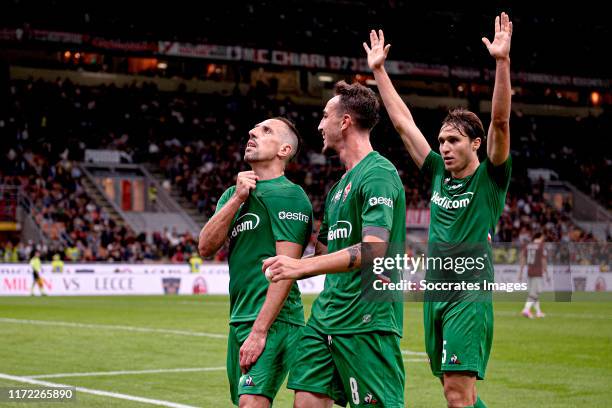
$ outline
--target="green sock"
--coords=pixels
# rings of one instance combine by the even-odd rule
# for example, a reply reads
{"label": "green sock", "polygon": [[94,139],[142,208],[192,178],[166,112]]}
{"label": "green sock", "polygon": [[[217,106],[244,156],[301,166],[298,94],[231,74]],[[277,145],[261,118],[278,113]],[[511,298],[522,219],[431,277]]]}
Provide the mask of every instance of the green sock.
{"label": "green sock", "polygon": [[486,404],[478,397],[474,405],[472,406],[475,408],[487,408]]}

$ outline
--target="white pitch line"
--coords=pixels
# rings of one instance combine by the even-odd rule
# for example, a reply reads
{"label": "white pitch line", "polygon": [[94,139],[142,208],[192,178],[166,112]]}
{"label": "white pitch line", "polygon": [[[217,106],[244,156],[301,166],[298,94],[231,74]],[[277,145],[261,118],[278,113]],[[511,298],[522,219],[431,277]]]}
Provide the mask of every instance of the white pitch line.
{"label": "white pitch line", "polygon": [[187,331],[170,329],[163,329],[143,327],[137,327],[116,325],[94,324],[78,323],[72,322],[54,321],[19,319],[5,318],[0,318],[0,323],[7,323],[26,324],[69,327],[81,328],[102,329],[107,330],[111,329],[129,331],[135,332],[154,333],[172,334],[177,335],[225,339],[228,337],[223,334]]}
{"label": "white pitch line", "polygon": [[[161,400],[152,399],[135,396],[124,394],[93,389],[81,387],[73,387],[79,392],[95,395],[120,399],[126,400],[173,408],[197,408],[197,407]],[[72,386],[64,384],[48,382],[24,377],[16,376],[0,373],[0,379],[4,379],[18,382],[44,386],[49,387],[68,387],[72,388]]]}
{"label": "white pitch line", "polygon": [[[576,319],[577,318],[603,320],[612,320],[612,316],[608,315],[596,315],[588,313],[583,314],[577,313],[553,313],[546,314],[551,317],[555,317]],[[515,312],[507,311],[497,311],[493,312],[497,315],[506,316],[513,316],[522,317],[520,311]]]}
{"label": "white pitch line", "polygon": [[24,376],[24,377],[33,379],[48,378],[78,377],[103,376],[130,375],[146,374],[167,373],[197,372],[218,371],[226,370],[226,367],[205,367],[199,368],[195,368],[186,368],[164,369],[138,370],[140,371],[133,370],[129,371],[116,371],[94,372],[70,373],[64,373]]}
{"label": "white pitch line", "polygon": [[403,362],[426,362],[429,360],[421,358],[419,359],[403,359]]}
{"label": "white pitch line", "polygon": [[425,356],[427,355],[426,352],[421,352],[409,350],[401,350],[402,354],[407,355],[414,355]]}

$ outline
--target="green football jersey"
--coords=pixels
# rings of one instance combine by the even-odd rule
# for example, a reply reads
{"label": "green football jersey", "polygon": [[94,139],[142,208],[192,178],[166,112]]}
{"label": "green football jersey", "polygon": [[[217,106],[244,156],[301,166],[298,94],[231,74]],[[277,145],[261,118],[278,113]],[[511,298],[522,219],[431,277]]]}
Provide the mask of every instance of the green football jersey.
{"label": "green football jersey", "polygon": [[[511,156],[500,166],[494,166],[487,158],[481,163],[473,174],[461,179],[456,179],[445,169],[442,157],[432,150],[426,158],[422,167],[422,171],[431,175],[432,181],[432,194],[430,202],[430,217],[428,257],[445,258],[449,263],[441,268],[439,263],[432,262],[426,273],[426,280],[456,280],[493,281],[493,261],[491,243],[495,228],[503,210],[511,174]],[[469,257],[473,261],[466,261]]]}
{"label": "green football jersey", "polygon": [[[362,242],[362,228],[369,226],[382,227],[389,231],[389,251],[399,248],[404,251],[406,232],[406,209],[404,189],[397,171],[393,164],[374,150],[350,170],[332,187],[326,199],[325,212],[318,239],[322,243],[327,245],[329,254]],[[346,334],[379,331],[393,332],[401,336],[403,321],[403,310],[401,302],[378,302],[368,301],[362,298],[362,279],[360,270],[331,274],[326,275],[324,288],[314,303],[308,324],[326,334]]]}
{"label": "green football jersey", "polygon": [[[306,248],[312,231],[312,206],[307,196],[301,187],[289,181],[284,175],[275,179],[258,181],[255,188],[235,216],[228,235],[230,242],[229,264],[230,280],[229,288],[230,296],[230,323],[255,321],[265,299],[269,284],[261,270],[263,261],[276,255],[276,241],[287,241],[299,244]],[[300,325],[304,325],[304,314],[298,285],[294,283],[277,320]],[[235,185],[224,192],[217,204],[217,212],[235,192]]]}

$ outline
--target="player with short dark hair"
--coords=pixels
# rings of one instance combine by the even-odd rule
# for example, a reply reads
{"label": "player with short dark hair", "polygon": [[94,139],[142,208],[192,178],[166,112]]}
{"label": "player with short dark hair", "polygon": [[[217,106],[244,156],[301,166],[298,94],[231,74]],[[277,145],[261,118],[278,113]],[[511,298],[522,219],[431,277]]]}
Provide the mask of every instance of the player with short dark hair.
{"label": "player with short dark hair", "polygon": [[249,133],[244,159],[253,170],[238,173],[236,185],[227,189],[218,201],[215,214],[202,229],[199,239],[199,251],[202,256],[212,256],[229,238],[230,304],[230,329],[228,341],[227,370],[232,402],[237,406],[254,408],[269,407],[285,378],[296,356],[296,347],[304,322],[304,312],[298,287],[294,280],[269,283],[261,272],[261,264],[264,259],[280,254],[295,258],[301,257],[310,237],[312,229],[312,205],[302,188],[288,180],[284,175],[285,164],[294,157],[299,148],[299,136],[293,124],[284,118],[272,118],[257,124]]}
{"label": "player with short dark hair", "polygon": [[404,407],[404,369],[400,345],[403,317],[403,306],[401,302],[368,300],[362,297],[362,287],[364,276],[360,270],[363,260],[367,263],[366,249],[391,257],[404,249],[406,233],[405,219],[406,211],[403,185],[393,164],[373,149],[370,142],[370,132],[378,121],[379,102],[373,91],[361,85],[338,82],[335,88],[335,95],[327,102],[318,128],[323,137],[323,150],[337,153],[347,172],[328,192],[323,220],[319,233],[314,257],[299,260],[278,256],[264,261],[263,270],[267,270],[275,281],[326,274],[325,287],[313,304],[311,315],[299,344],[300,354],[289,375],[288,387],[295,390],[294,407],[310,408],[329,407],[335,402],[341,405],[348,403],[352,406],[377,405],[387,407]]}

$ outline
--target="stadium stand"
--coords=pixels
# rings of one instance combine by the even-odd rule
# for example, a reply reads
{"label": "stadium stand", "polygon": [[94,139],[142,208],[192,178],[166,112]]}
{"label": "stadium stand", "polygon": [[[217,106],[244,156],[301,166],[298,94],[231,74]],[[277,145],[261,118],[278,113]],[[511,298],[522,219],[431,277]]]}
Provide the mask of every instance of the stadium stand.
{"label": "stadium stand", "polygon": [[[351,2],[351,19],[341,18],[347,10],[344,1],[288,2],[237,2],[230,13],[225,5],[208,5],[206,15],[186,13],[178,6],[164,12],[115,14],[114,8],[83,4],[66,7],[55,4],[31,6],[28,0],[10,2],[0,23],[5,97],[0,105],[0,144],[5,155],[0,167],[1,186],[21,188],[21,197],[4,200],[3,207],[10,214],[19,205],[28,211],[51,247],[41,247],[44,259],[65,250],[82,260],[179,261],[196,247],[192,231],[136,231],[131,223],[94,197],[81,167],[88,149],[119,151],[133,163],[143,163],[156,179],[147,192],[154,203],[157,186],[169,192],[199,226],[215,211],[216,200],[244,167],[242,156],[248,130],[259,121],[278,114],[295,121],[304,138],[300,156],[286,168],[288,177],[305,188],[313,204],[316,219],[321,219],[325,194],[343,172],[338,160],[320,155],[321,141],[316,129],[325,95],[333,81],[318,84],[316,69],[261,66],[251,63],[159,56],[161,41],[251,47],[362,58],[363,27],[379,21],[393,45],[393,57],[433,71],[447,69],[451,73],[429,78],[427,73],[398,77],[397,86],[410,102],[415,119],[432,146],[447,109],[458,101],[478,113],[488,126],[486,99],[490,100],[489,62],[478,41],[466,46],[465,39],[482,37],[476,27],[487,27],[489,15],[395,1],[383,2],[374,9],[365,2]],[[609,61],[587,69],[580,63],[605,48],[606,18],[589,13],[589,19],[575,19],[581,11],[517,6],[511,12],[522,30],[514,46],[522,50],[512,61],[518,71],[513,101],[512,132],[513,178],[505,210],[492,240],[519,243],[541,230],[550,242],[610,241],[610,210],[612,206],[611,163],[606,143],[612,129],[610,118],[611,93],[596,91],[608,84]],[[398,166],[410,210],[426,210],[430,201],[426,186],[384,113],[374,135],[373,146]],[[27,239],[3,236],[2,259],[27,258],[33,244]],[[564,21],[590,21],[570,33],[558,29],[554,45],[538,34],[539,24],[555,20],[561,28]],[[332,76],[369,83],[367,72],[356,73],[345,66]],[[421,38],[433,21],[446,23],[449,31],[428,34],[428,41],[403,41],[407,38]],[[289,35],[272,39],[262,26],[273,26]],[[424,240],[424,228],[411,239]],[[538,71],[557,76],[540,79]],[[287,85],[288,78],[300,78],[292,85]],[[585,46],[566,47],[577,41]]]}

